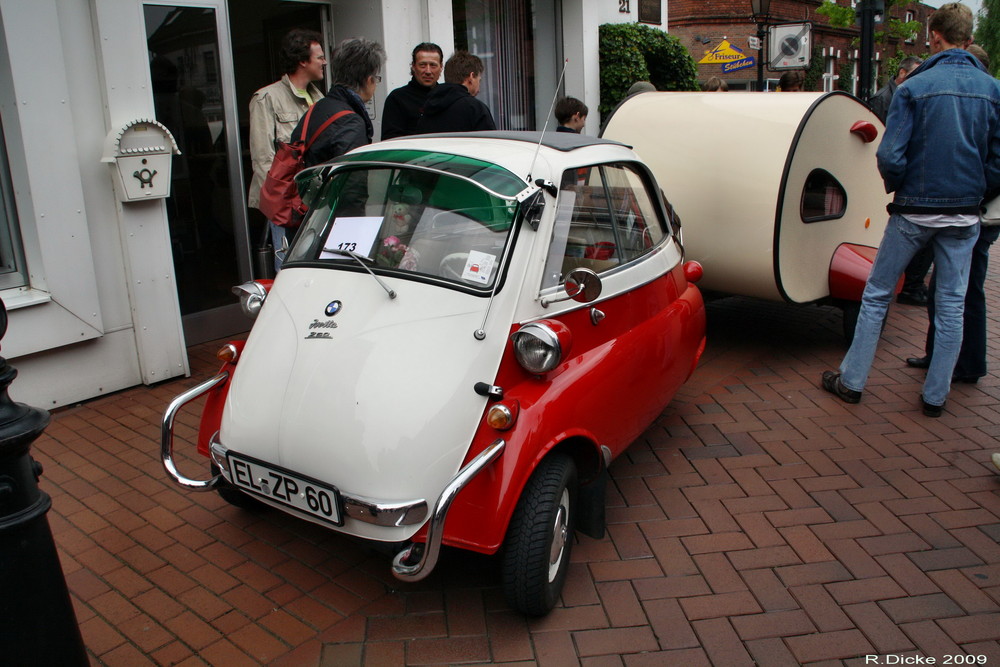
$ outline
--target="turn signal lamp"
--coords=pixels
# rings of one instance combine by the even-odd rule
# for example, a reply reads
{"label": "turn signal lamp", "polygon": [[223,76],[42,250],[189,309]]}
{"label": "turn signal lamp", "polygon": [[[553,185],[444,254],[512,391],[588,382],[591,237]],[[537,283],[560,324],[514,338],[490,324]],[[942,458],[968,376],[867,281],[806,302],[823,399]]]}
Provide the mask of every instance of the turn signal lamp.
{"label": "turn signal lamp", "polygon": [[703,277],[703,267],[698,261],[687,261],[683,266],[683,270],[686,280],[691,283],[696,283]]}
{"label": "turn signal lamp", "polygon": [[225,363],[234,364],[236,363],[239,357],[239,353],[235,345],[228,343],[219,349],[216,354],[217,358]]}
{"label": "turn signal lamp", "polygon": [[487,412],[486,421],[489,426],[497,430],[504,431],[509,429],[515,424],[519,410],[519,404],[515,401],[509,404],[505,403],[496,403],[491,406]]}
{"label": "turn signal lamp", "polygon": [[868,121],[856,121],[850,129],[850,132],[861,139],[865,143],[871,143],[878,137],[878,131],[874,124]]}

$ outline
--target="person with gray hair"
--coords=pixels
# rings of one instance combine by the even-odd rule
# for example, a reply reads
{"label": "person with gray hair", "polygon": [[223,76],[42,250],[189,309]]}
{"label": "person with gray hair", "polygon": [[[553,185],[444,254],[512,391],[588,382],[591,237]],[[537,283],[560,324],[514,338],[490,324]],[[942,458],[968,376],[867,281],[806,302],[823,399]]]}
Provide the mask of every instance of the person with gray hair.
{"label": "person with gray hair", "polygon": [[908,56],[900,61],[895,77],[891,79],[870,98],[868,104],[873,111],[884,124],[892,98],[899,84],[903,82],[909,74],[922,63],[922,59],[915,56]]}
{"label": "person with gray hair", "polygon": [[384,49],[379,43],[362,38],[342,40],[328,65],[333,84],[324,98],[317,102],[312,111],[299,122],[292,135],[293,139],[298,139],[307,120],[306,140],[331,117],[338,116],[309,147],[304,156],[304,165],[308,167],[328,161],[357,147],[371,143],[373,127],[366,105],[373,97],[377,86],[381,79],[380,73],[386,57]]}

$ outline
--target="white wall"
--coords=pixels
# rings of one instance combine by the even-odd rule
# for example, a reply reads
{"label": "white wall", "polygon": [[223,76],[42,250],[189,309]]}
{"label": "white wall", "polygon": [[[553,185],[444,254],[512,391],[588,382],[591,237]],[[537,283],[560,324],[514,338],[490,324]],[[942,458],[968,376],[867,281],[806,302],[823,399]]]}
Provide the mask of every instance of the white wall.
{"label": "white wall", "polygon": [[31,289],[7,290],[1,295],[10,310],[8,332],[2,343],[2,352],[20,372],[10,391],[15,400],[47,408],[68,404],[139,384],[155,382],[189,372],[176,292],[165,207],[162,200],[123,205],[116,200],[109,165],[101,163],[107,134],[133,119],[153,117],[141,3],[136,0],[0,0],[3,46],[0,67],[0,98],[19,219],[29,266]]}
{"label": "white wall", "polygon": [[[630,13],[619,13],[619,3],[615,0],[563,0],[563,38],[565,54],[570,61],[566,75],[566,93],[582,100],[590,109],[584,133],[595,136],[599,133],[600,115],[597,110],[600,103],[599,47],[598,27],[606,23],[634,23],[638,21],[638,0],[629,1]],[[667,31],[668,0],[663,0],[661,7],[661,25],[657,27]]]}
{"label": "white wall", "polygon": [[354,0],[332,0],[332,22],[335,42],[354,37],[363,37],[380,42],[385,49],[387,58],[382,80],[369,107],[373,120],[375,141],[381,136],[381,115],[385,99],[390,91],[407,83],[410,78],[411,55],[413,47],[422,42],[432,42],[441,46],[446,60],[454,52],[454,35],[450,0],[381,0],[377,2],[358,2]]}

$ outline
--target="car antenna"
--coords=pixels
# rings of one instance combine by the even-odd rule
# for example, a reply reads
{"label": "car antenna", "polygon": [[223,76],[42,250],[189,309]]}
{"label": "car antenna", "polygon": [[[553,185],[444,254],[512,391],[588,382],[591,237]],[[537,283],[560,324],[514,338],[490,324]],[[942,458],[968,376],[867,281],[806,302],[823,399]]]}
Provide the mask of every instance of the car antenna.
{"label": "car antenna", "polygon": [[[532,173],[544,136],[546,130],[553,113],[555,104],[559,96],[559,92],[561,88],[565,73],[569,61],[567,57],[564,62],[555,90],[550,107],[537,144],[535,153],[532,160],[527,177],[527,181],[530,185],[532,181]],[[556,194],[554,185],[539,178],[539,182],[534,184],[544,188],[554,196]]]}

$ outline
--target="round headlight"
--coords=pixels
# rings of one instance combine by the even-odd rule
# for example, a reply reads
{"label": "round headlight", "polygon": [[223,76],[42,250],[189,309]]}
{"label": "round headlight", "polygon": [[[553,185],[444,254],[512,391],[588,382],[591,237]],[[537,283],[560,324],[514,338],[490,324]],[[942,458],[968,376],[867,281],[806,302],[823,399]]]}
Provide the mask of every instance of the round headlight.
{"label": "round headlight", "polygon": [[555,368],[561,361],[566,351],[568,346],[563,345],[558,334],[550,324],[542,322],[536,322],[525,325],[511,336],[516,359],[524,369],[534,374],[540,374],[548,372]]}
{"label": "round headlight", "polygon": [[240,298],[241,307],[245,315],[251,318],[256,318],[267,296],[267,289],[262,285],[255,281],[250,281],[232,288],[232,292]]}

